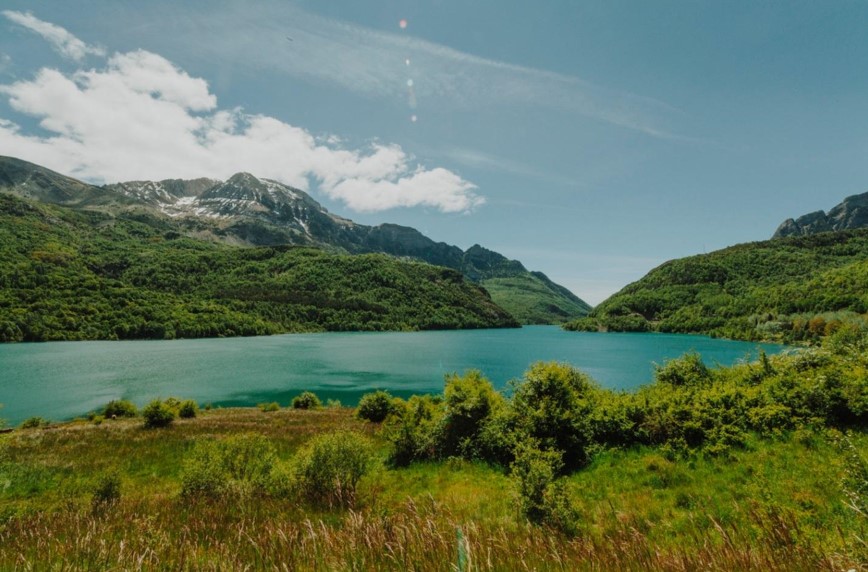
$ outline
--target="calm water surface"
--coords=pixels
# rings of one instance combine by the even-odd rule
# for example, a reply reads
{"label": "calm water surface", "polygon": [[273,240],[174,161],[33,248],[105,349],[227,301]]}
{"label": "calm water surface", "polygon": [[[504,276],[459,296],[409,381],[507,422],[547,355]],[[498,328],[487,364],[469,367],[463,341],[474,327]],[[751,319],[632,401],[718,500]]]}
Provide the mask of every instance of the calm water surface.
{"label": "calm water surface", "polygon": [[729,341],[697,336],[658,334],[580,333],[566,332],[555,326],[532,326],[519,329],[401,333],[345,333],[295,334],[265,337],[161,341],[75,342],[0,345],[0,417],[14,425],[34,414],[54,420],[67,419],[94,410],[112,399],[127,398],[141,406],[154,397],[178,396],[216,405],[249,405],[272,400],[284,405],[301,390],[313,390],[323,399],[334,398],[353,406],[361,395],[379,387],[400,396],[442,391],[444,374],[474,368],[482,370],[499,388],[520,375],[537,360],[556,360],[572,363],[609,388],[630,389],[650,381],[654,362],[659,363],[695,349],[708,365],[729,365],[756,354],[760,347],[770,354],[782,351],[786,346]]}

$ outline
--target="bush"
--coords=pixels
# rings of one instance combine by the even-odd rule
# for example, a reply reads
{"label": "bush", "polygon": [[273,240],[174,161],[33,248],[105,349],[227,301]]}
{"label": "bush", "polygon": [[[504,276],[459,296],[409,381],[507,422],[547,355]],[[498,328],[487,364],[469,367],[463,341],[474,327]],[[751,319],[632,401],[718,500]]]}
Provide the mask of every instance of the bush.
{"label": "bush", "polygon": [[571,503],[563,485],[563,479],[556,478],[562,467],[561,453],[556,451],[542,451],[536,448],[535,443],[531,442],[517,446],[515,460],[512,466],[512,474],[517,486],[520,513],[532,523],[546,525],[571,535],[577,532],[578,515]]}
{"label": "bush", "polygon": [[258,408],[263,412],[274,412],[279,410],[281,408],[277,402],[271,402],[269,403],[259,403]]}
{"label": "bush", "polygon": [[131,401],[125,400],[112,400],[105,405],[102,414],[104,418],[134,417],[138,414],[137,407]]}
{"label": "bush", "polygon": [[143,409],[142,414],[144,418],[144,426],[147,428],[160,428],[169,426],[174,421],[175,415],[175,409],[165,402],[158,399],[152,401]]}
{"label": "bush", "polygon": [[299,452],[294,461],[294,475],[298,493],[309,502],[326,506],[352,506],[355,501],[355,495],[358,482],[370,469],[373,463],[373,454],[371,445],[365,437],[357,433],[341,431],[317,436],[303,449]]}
{"label": "bush", "polygon": [[355,415],[360,419],[378,423],[384,421],[392,410],[392,396],[386,391],[379,390],[372,393],[365,394],[361,398]]}
{"label": "bush", "polygon": [[26,429],[37,428],[47,424],[48,422],[44,419],[40,417],[36,416],[35,417],[31,417],[22,422],[21,429]]}
{"label": "bush", "polygon": [[433,439],[434,430],[443,414],[440,401],[432,395],[413,396],[406,402],[393,400],[393,415],[387,419],[385,427],[385,435],[392,445],[392,450],[389,456],[389,463],[395,466],[405,466],[417,459],[430,459],[434,457],[436,452]]}
{"label": "bush", "polygon": [[121,496],[121,480],[118,472],[112,471],[99,477],[93,489],[92,498],[92,507],[96,509],[102,506],[113,504],[119,500]]}
{"label": "bush", "polygon": [[182,496],[189,498],[196,497],[216,498],[227,494],[244,495],[249,493],[266,491],[270,485],[273,470],[277,462],[275,448],[268,439],[261,435],[253,434],[242,434],[220,441],[200,441],[184,462],[181,475],[182,487]]}
{"label": "bush", "polygon": [[181,493],[183,497],[188,498],[206,497],[216,498],[221,496],[229,490],[229,480],[227,472],[223,465],[223,453],[216,442],[199,442],[185,460],[181,472]]}
{"label": "bush", "polygon": [[516,438],[518,442],[530,440],[538,441],[541,449],[559,451],[563,454],[563,468],[567,471],[574,470],[587,462],[589,447],[592,443],[592,430],[590,419],[600,390],[589,376],[567,364],[553,362],[547,363],[534,363],[525,374],[523,379],[516,384],[512,405],[516,428],[519,434]]}
{"label": "bush", "polygon": [[191,400],[186,400],[181,402],[178,408],[178,416],[181,418],[194,418],[197,416],[199,409],[198,405],[195,401]]}
{"label": "bush", "polygon": [[457,456],[468,458],[476,458],[485,457],[486,449],[491,448],[480,441],[480,436],[493,416],[500,412],[505,406],[505,400],[493,387],[490,381],[477,370],[472,370],[461,376],[453,374],[447,376],[444,397],[445,410],[436,432],[438,454],[442,457]]}
{"label": "bush", "polygon": [[667,361],[663,366],[659,366],[655,365],[655,380],[676,386],[692,386],[699,385],[709,380],[711,376],[710,372],[703,362],[699,354],[694,352],[690,352],[678,358]]}
{"label": "bush", "polygon": [[292,407],[295,409],[317,409],[321,407],[321,400],[312,392],[306,391],[292,399]]}

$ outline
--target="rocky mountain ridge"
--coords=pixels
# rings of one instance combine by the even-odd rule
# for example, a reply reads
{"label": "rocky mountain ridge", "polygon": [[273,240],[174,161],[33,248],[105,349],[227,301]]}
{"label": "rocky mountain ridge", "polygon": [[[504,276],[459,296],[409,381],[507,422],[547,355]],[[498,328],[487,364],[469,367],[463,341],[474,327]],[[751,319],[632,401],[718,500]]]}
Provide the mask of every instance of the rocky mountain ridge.
{"label": "rocky mountain ridge", "polygon": [[260,179],[249,173],[237,173],[225,181],[203,178],[188,180],[134,181],[98,186],[90,185],[25,161],[9,157],[0,157],[0,190],[28,198],[75,208],[158,217],[170,220],[182,234],[197,238],[250,246],[304,245],[353,254],[380,253],[409,258],[458,270],[470,279],[485,286],[490,281],[493,299],[523,323],[556,323],[586,315],[591,307],[567,289],[553,282],[541,272],[529,272],[521,263],[478,245],[466,249],[432,240],[413,228],[389,223],[373,226],[362,225],[332,213],[303,191],[270,179]]}
{"label": "rocky mountain ridge", "polygon": [[783,222],[777,229],[772,238],[778,238],[790,236],[803,236],[823,232],[849,230],[868,227],[868,192],[850,196],[827,212],[821,210],[806,214],[795,219],[790,218]]}

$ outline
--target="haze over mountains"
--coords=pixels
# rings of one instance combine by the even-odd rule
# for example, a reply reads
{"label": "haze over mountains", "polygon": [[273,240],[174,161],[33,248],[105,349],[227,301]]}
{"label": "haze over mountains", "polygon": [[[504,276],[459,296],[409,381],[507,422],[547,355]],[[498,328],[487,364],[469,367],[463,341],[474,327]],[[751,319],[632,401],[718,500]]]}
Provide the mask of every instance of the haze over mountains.
{"label": "haze over mountains", "polygon": [[777,229],[772,238],[779,238],[789,236],[801,236],[831,231],[849,230],[868,227],[868,192],[851,196],[846,198],[827,213],[821,210],[804,215],[794,219],[790,218],[783,222]]}
{"label": "haze over mountains", "polygon": [[133,181],[96,187],[16,158],[0,157],[0,189],[23,197],[74,208],[169,218],[184,236],[233,244],[254,246],[303,245],[352,254],[381,253],[414,259],[457,270],[488,289],[494,301],[523,323],[556,323],[586,315],[591,306],[540,272],[530,272],[519,262],[477,245],[466,250],[441,242],[436,242],[412,228],[391,224],[373,226],[361,225],[330,212],[303,191],[269,179],[260,179],[248,173],[239,173],[224,181],[203,178],[191,180]]}

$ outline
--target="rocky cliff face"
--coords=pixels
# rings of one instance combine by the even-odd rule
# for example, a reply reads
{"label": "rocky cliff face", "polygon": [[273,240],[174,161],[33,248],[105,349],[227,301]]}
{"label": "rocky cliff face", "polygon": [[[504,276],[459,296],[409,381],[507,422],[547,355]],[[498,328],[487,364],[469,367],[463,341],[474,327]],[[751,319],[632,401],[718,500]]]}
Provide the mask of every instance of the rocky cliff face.
{"label": "rocky cliff face", "polygon": [[823,211],[818,211],[804,215],[796,219],[788,219],[781,224],[775,232],[773,238],[808,235],[822,232],[846,230],[868,227],[868,193],[846,197],[842,202],[827,213]]}
{"label": "rocky cliff face", "polygon": [[[89,208],[117,214],[132,212],[164,217],[189,236],[251,246],[306,245],[347,253],[381,253],[414,259],[460,271],[473,281],[483,283],[489,279],[522,277],[523,281],[506,287],[511,295],[495,301],[510,306],[518,298],[537,297],[543,292],[551,311],[533,321],[558,322],[587,314],[591,307],[564,287],[554,283],[543,274],[529,271],[519,262],[477,245],[464,251],[456,246],[434,241],[412,228],[393,224],[361,225],[332,213],[304,192],[274,180],[258,178],[248,173],[238,173],[225,181],[203,178],[191,180],[135,181],[99,186],[89,185],[30,163],[12,158],[0,157],[0,190],[29,198],[76,208]],[[521,307],[506,308],[520,314]]]}

